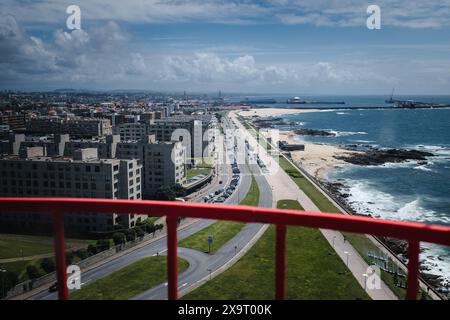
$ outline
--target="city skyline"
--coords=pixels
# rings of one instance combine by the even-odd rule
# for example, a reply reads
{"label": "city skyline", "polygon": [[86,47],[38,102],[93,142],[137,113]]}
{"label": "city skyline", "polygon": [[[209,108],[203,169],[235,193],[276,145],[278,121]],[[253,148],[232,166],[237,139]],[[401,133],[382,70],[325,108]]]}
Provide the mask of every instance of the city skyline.
{"label": "city skyline", "polygon": [[[46,0],[29,2],[3,1],[0,7],[1,89],[32,90],[50,90],[62,88],[103,90],[126,89],[169,91],[224,92],[338,94],[389,94],[394,86],[399,93],[447,94],[450,82],[449,69],[450,34],[449,1],[430,1],[425,4],[414,1],[377,2],[381,9],[381,30],[368,30],[366,24],[368,3],[353,1],[337,4],[327,1],[316,2],[308,1],[171,1],[163,2],[134,0],[125,8],[119,4],[100,1],[57,2]],[[77,4],[81,10],[81,30],[68,30],[66,26],[67,6]]]}

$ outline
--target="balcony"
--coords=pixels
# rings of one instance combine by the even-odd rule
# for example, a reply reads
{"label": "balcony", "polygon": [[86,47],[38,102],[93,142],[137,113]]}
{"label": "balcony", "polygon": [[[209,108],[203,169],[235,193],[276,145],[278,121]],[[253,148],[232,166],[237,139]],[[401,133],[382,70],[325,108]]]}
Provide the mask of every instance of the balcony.
{"label": "balcony", "polygon": [[157,216],[166,216],[167,226],[167,254],[168,298],[174,300],[178,298],[177,285],[178,281],[177,262],[177,217],[187,217],[205,219],[237,221],[247,223],[257,223],[274,224],[276,229],[275,282],[275,299],[284,299],[286,295],[286,226],[300,226],[314,228],[318,228],[396,238],[408,241],[408,262],[407,299],[412,300],[417,298],[419,287],[419,264],[420,242],[434,243],[441,245],[450,246],[450,227],[406,222],[390,221],[365,217],[315,212],[307,212],[292,210],[266,209],[242,206],[232,206],[176,202],[113,200],[61,198],[0,198],[0,214],[13,213],[43,213],[52,215],[54,227],[54,241],[56,261],[59,299],[69,299],[69,292],[67,286],[66,264],[64,250],[65,246],[64,231],[64,216],[68,211],[80,213],[85,212],[103,214],[113,213],[126,215],[130,213]]}

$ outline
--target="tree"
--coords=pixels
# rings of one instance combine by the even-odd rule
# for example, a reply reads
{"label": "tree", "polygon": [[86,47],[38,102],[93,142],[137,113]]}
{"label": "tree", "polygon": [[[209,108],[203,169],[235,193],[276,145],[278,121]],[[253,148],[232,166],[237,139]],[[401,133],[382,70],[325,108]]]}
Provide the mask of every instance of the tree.
{"label": "tree", "polygon": [[142,238],[144,235],[145,234],[142,228],[138,226],[134,228],[135,232],[136,232],[136,236],[139,238]]}
{"label": "tree", "polygon": [[80,249],[74,252],[74,254],[80,258],[80,260],[83,260],[87,258],[88,257],[88,253],[87,253],[86,249],[82,248],[83,249]]}
{"label": "tree", "polygon": [[5,272],[0,272],[0,283],[4,286],[0,292],[0,298],[3,298],[7,293],[10,289],[19,283],[19,279],[18,274],[12,271],[7,271]]}
{"label": "tree", "polygon": [[98,240],[97,241],[97,246],[98,252],[104,251],[109,249],[110,247],[110,240],[108,239],[100,239]]}
{"label": "tree", "polygon": [[55,264],[53,259],[49,258],[44,258],[41,262],[41,268],[47,273],[51,273],[51,272],[55,271]]}
{"label": "tree", "polygon": [[136,234],[135,230],[131,229],[128,229],[124,231],[127,242],[128,241],[132,241],[136,239]]}
{"label": "tree", "polygon": [[73,252],[67,252],[66,255],[66,263],[69,265],[71,265],[73,261],[74,256]]}
{"label": "tree", "polygon": [[155,227],[154,223],[150,222],[145,224],[145,229],[147,233],[153,233],[155,231]]}
{"label": "tree", "polygon": [[26,270],[27,274],[30,279],[35,279],[40,277],[41,275],[41,273],[37,267],[33,265],[28,265],[26,268]]}
{"label": "tree", "polygon": [[173,185],[163,186],[161,187],[157,190],[155,195],[156,199],[160,200],[173,201],[176,199],[174,198],[180,197],[185,195],[185,191],[183,187],[179,184],[175,184]]}
{"label": "tree", "polygon": [[117,232],[113,234],[113,241],[115,245],[123,244],[125,241],[125,237],[124,233],[120,232]]}

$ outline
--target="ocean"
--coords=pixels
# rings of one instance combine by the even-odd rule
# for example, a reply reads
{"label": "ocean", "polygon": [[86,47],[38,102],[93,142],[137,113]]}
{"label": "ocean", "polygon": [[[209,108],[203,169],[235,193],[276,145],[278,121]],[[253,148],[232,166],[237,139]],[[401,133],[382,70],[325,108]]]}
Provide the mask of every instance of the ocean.
{"label": "ocean", "polygon": [[[328,130],[336,133],[336,137],[301,137],[307,141],[341,146],[352,145],[368,145],[381,148],[401,148],[421,150],[433,153],[435,156],[429,158],[426,164],[413,161],[395,164],[390,163],[380,166],[359,166],[350,164],[329,172],[327,178],[332,181],[342,183],[347,186],[345,192],[350,194],[348,201],[353,208],[362,213],[368,213],[381,218],[438,224],[450,225],[450,109],[409,109],[369,110],[329,110],[311,113],[295,114],[283,116],[287,123],[297,123],[289,128],[302,128]],[[422,244],[421,260],[429,269],[429,273],[442,275],[450,282],[450,249],[429,244]],[[306,100],[346,101],[346,106],[357,107],[371,107],[378,108],[386,106],[384,101],[387,97],[375,96],[334,97],[330,96],[311,97],[301,96]],[[413,97],[393,97],[397,99],[408,99],[427,102],[450,103],[450,96],[429,97],[424,95]],[[288,107],[293,105],[275,104],[270,107]],[[288,97],[271,97],[284,102]],[[321,106],[327,108],[340,106]]]}

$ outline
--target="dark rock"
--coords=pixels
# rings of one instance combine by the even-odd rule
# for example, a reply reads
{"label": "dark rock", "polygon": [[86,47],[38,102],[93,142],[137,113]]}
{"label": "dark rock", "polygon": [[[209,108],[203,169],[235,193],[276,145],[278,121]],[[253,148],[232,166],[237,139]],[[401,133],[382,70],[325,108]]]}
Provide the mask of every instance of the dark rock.
{"label": "dark rock", "polygon": [[296,129],[298,130],[294,130],[294,133],[299,135],[312,136],[336,136],[336,134],[335,133],[323,130],[307,129]]}
{"label": "dark rock", "polygon": [[337,156],[334,158],[341,160],[357,165],[381,165],[387,163],[397,163],[404,162],[408,160],[426,161],[426,157],[434,156],[432,153],[415,150],[393,149],[384,150],[380,150],[376,149],[364,153],[347,155],[343,156]]}

